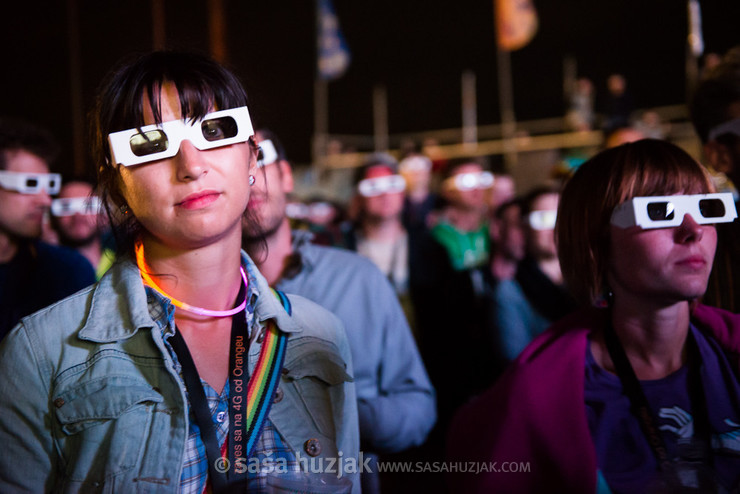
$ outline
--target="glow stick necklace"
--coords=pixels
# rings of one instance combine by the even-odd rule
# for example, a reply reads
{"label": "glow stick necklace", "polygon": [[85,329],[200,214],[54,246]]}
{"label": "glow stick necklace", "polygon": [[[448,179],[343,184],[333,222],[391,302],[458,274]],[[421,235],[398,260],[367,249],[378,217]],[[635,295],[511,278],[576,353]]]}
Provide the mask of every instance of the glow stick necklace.
{"label": "glow stick necklace", "polygon": [[[239,306],[232,309],[223,311],[206,309],[190,305],[176,299],[162,290],[149,275],[146,270],[147,266],[144,260],[144,251],[142,242],[137,242],[135,247],[136,259],[138,268],[145,284],[149,286],[160,294],[169,299],[173,305],[186,311],[200,315],[214,317],[227,317],[242,311],[246,307],[247,301],[247,290],[245,290],[245,298]],[[240,265],[240,271],[245,287],[248,288],[248,281],[244,269]]]}

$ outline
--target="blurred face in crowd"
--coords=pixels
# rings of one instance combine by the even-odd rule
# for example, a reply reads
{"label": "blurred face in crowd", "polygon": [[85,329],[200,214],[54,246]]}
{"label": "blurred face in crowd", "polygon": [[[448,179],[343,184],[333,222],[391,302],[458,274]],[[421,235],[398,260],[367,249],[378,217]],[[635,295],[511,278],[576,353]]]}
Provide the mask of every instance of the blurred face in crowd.
{"label": "blurred face in crowd", "polygon": [[[459,182],[461,178],[470,178],[474,181],[484,173],[482,167],[476,163],[467,163],[456,167],[452,173],[444,182],[442,186],[443,193],[448,200],[456,206],[466,210],[485,210],[487,205],[486,203],[491,185],[485,186],[478,183],[474,186],[470,187],[463,187]],[[466,184],[469,180],[464,181]]]}
{"label": "blurred face in crowd", "polygon": [[[527,235],[530,253],[535,259],[548,259],[557,257],[557,250],[553,228],[544,228],[538,229],[534,228],[530,225],[527,229]],[[557,211],[559,202],[559,195],[556,193],[547,193],[537,197],[533,202],[531,206],[531,212],[540,211]]]}
{"label": "blurred face in crowd", "polygon": [[[79,246],[88,244],[98,237],[99,233],[99,220],[101,219],[99,214],[84,214],[77,212],[71,215],[54,217],[54,225],[62,242],[67,245]],[[69,182],[64,184],[58,195],[58,199],[71,199],[76,198],[87,199],[91,197],[93,192],[92,186],[84,182]]]}
{"label": "blurred face in crowd", "polygon": [[[366,218],[376,220],[385,220],[400,217],[403,208],[404,198],[404,189],[398,190],[394,187],[393,190],[386,191],[377,195],[369,196],[360,195],[363,213]],[[392,177],[396,175],[391,168],[384,165],[377,165],[369,168],[364,175],[363,180],[379,179],[383,177]]]}
{"label": "blurred face in crowd", "polygon": [[493,218],[491,232],[497,232],[494,241],[497,246],[498,252],[507,259],[514,261],[518,261],[524,259],[526,248],[526,243],[524,229],[522,223],[520,206],[516,204],[510,204],[505,210],[500,213],[500,218]]}
{"label": "blurred face in crowd", "polygon": [[[28,194],[0,187],[0,232],[12,238],[36,238],[41,235],[43,218],[51,203],[51,198],[48,192],[42,188],[38,193]],[[12,172],[49,174],[48,164],[37,156],[24,150],[11,150],[6,152],[6,171]]]}
{"label": "blurred face in crowd", "polygon": [[490,210],[495,211],[502,204],[514,198],[516,194],[515,183],[513,178],[509,175],[497,174],[492,186],[489,191],[489,196],[488,201]]}
{"label": "blurred face in crowd", "polygon": [[408,194],[412,195],[415,193],[428,193],[430,188],[432,163],[427,157],[419,155],[413,155],[406,158],[399,163],[399,171],[406,181]]}
{"label": "blurred face in crowd", "polygon": [[[292,172],[288,163],[282,160],[277,160],[258,169],[255,175],[255,183],[251,188],[251,192],[247,209],[250,214],[250,222],[246,217],[242,220],[243,230],[243,238],[248,241],[260,239],[264,235],[268,236],[277,231],[281,224],[286,218],[286,206],[288,202],[287,198],[294,188]],[[258,131],[255,136],[258,143],[264,138]]]}

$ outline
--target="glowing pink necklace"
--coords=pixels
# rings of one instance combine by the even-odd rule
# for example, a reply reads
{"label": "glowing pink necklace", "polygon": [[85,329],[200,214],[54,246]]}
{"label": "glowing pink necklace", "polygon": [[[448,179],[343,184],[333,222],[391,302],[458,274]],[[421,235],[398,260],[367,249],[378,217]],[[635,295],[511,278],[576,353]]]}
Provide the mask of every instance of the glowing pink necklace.
{"label": "glowing pink necklace", "polygon": [[[223,311],[206,309],[190,305],[174,298],[162,290],[147,273],[147,267],[144,260],[144,251],[142,242],[137,242],[135,249],[137,265],[140,271],[144,283],[165,297],[169,299],[173,305],[186,311],[200,315],[214,317],[227,317],[242,311],[246,307],[247,299],[247,294],[245,289],[245,298],[241,304],[237,307],[232,309]],[[240,272],[246,289],[248,287],[248,281],[244,270],[240,265]]]}

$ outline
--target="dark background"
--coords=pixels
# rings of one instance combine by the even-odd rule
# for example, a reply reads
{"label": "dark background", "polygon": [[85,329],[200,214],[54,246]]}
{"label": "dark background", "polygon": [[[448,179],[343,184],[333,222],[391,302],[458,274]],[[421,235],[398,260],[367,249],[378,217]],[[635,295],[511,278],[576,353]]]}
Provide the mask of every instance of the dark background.
{"label": "dark background", "polygon": [[[331,134],[372,134],[372,87],[384,82],[388,93],[389,131],[393,133],[460,127],[460,73],[467,69],[477,74],[478,121],[482,125],[500,122],[492,0],[333,0],[353,60],[345,76],[329,84]],[[539,16],[539,30],[532,43],[511,55],[516,115],[522,120],[563,115],[563,58],[571,54],[578,62],[578,75],[591,78],[597,87],[597,110],[610,72],[624,73],[638,108],[685,103],[686,99],[685,65],[687,26],[687,9],[685,0],[533,0]],[[271,127],[283,138],[290,157],[298,163],[310,161],[310,141],[313,130],[313,83],[315,75],[315,29],[314,4],[311,0],[224,1],[228,63],[245,82],[255,125]],[[61,169],[71,169],[73,139],[67,1],[4,2],[0,16],[2,55],[0,114],[26,118],[51,128],[65,147]],[[84,110],[91,108],[97,85],[112,65],[122,56],[152,48],[151,3],[146,0],[78,0],[81,74]],[[169,0],[165,2],[167,47],[209,52],[207,0]],[[740,41],[740,2],[736,0],[701,0],[706,52],[722,53]]]}

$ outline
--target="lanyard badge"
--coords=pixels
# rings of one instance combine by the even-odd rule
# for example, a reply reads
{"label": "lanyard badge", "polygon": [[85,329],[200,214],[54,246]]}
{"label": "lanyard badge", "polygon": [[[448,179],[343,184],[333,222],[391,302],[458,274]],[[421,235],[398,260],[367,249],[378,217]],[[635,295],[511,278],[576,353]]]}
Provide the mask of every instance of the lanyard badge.
{"label": "lanyard badge", "polygon": [[638,226],[643,229],[653,229],[679,226],[683,222],[684,214],[690,214],[696,223],[703,224],[728,223],[734,221],[737,216],[736,208],[731,193],[715,193],[711,194],[681,195],[642,197],[635,197],[621,204],[614,209],[611,218],[611,224],[621,228],[627,228],[633,226]]}
{"label": "lanyard badge", "polygon": [[51,195],[59,193],[61,186],[61,175],[54,173],[45,174],[17,172],[14,171],[0,170],[0,187],[26,194],[38,194],[44,191]]}
{"label": "lanyard badge", "polygon": [[205,150],[247,141],[254,133],[247,106],[213,112],[206,115],[200,120],[175,120],[112,133],[108,137],[112,159],[115,164],[130,166],[172,157],[176,155],[183,140],[188,139],[198,150]]}

